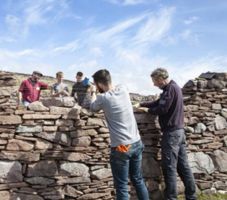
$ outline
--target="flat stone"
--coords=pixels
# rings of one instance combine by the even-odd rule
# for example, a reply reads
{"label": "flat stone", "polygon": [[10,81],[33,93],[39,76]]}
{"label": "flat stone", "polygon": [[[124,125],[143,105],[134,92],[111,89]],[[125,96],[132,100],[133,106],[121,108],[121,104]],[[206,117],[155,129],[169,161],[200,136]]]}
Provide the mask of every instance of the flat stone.
{"label": "flat stone", "polygon": [[21,117],[16,115],[0,115],[0,124],[4,125],[8,125],[21,124],[22,122]]}
{"label": "flat stone", "polygon": [[34,177],[30,178],[25,178],[25,181],[33,185],[50,185],[56,182],[54,181],[56,180],[52,179],[43,177]]}
{"label": "flat stone", "polygon": [[80,183],[78,184],[85,183],[90,183],[91,181],[89,177],[81,177],[65,178],[60,178],[58,177],[59,180],[57,182],[58,185],[73,184],[77,184]]}
{"label": "flat stone", "polygon": [[7,144],[7,140],[1,139],[0,140],[0,145],[3,145]]}
{"label": "flat stone", "polygon": [[1,87],[0,94],[0,96],[10,96],[19,89],[16,87]]}
{"label": "flat stone", "polygon": [[37,161],[40,159],[40,155],[39,153],[27,152],[10,151],[1,151],[0,154],[0,159],[15,160],[19,160],[28,162]]}
{"label": "flat stone", "polygon": [[86,194],[81,196],[76,199],[81,200],[89,200],[98,199],[107,195],[109,194],[103,193],[93,193],[91,194]]}
{"label": "flat stone", "polygon": [[50,106],[50,114],[59,115],[67,115],[71,110],[71,108],[60,107],[54,106]]}
{"label": "flat stone", "polygon": [[23,117],[23,119],[58,119],[62,116],[61,115],[57,115],[43,114],[24,114]]}
{"label": "flat stone", "polygon": [[21,140],[16,139],[13,139],[9,140],[9,141],[6,148],[7,150],[18,151],[29,151],[33,149],[34,147],[34,145],[32,143]]}
{"label": "flat stone", "polygon": [[101,133],[109,133],[109,129],[104,127],[102,127],[98,129],[98,132]]}
{"label": "flat stone", "polygon": [[195,131],[194,128],[189,126],[185,126],[184,130],[185,128],[185,132],[192,133],[196,132]]}
{"label": "flat stone", "polygon": [[55,133],[49,132],[50,133],[43,132],[41,133],[36,134],[35,133],[36,137],[42,138],[51,142],[57,143],[62,145],[69,146],[70,146],[71,141],[68,135],[64,133],[58,132],[53,132]]}
{"label": "flat stone", "polygon": [[63,175],[75,176],[88,177],[90,176],[89,172],[89,168],[84,164],[73,162],[65,162],[61,164],[60,165],[60,174]]}
{"label": "flat stone", "polygon": [[43,126],[43,131],[46,132],[56,132],[58,128],[58,126]]}
{"label": "flat stone", "polygon": [[64,152],[63,156],[64,158],[64,160],[73,161],[82,161],[90,159],[91,157],[83,153],[72,153]]}
{"label": "flat stone", "polygon": [[210,174],[214,172],[215,170],[215,168],[212,159],[206,154],[202,152],[199,152],[195,153],[189,153],[188,156],[189,164],[191,168],[193,173],[201,173]]}
{"label": "flat stone", "polygon": [[56,121],[56,126],[73,126],[74,125],[74,121],[73,120],[65,119],[60,119]]}
{"label": "flat stone", "polygon": [[213,104],[212,105],[212,110],[221,110],[222,108],[221,104],[217,104],[215,103]]}
{"label": "flat stone", "polygon": [[63,97],[63,106],[67,107],[71,107],[75,106],[75,101],[74,97]]}
{"label": "flat stone", "polygon": [[223,151],[219,150],[215,150],[214,153],[215,157],[214,157],[216,165],[217,163],[217,168],[218,168],[220,172],[225,172],[223,173],[227,172],[227,153],[226,153]]}
{"label": "flat stone", "polygon": [[202,133],[206,131],[206,126],[202,123],[198,123],[195,128],[195,133],[199,133],[198,134]]}
{"label": "flat stone", "polygon": [[23,181],[22,168],[22,164],[21,166],[20,162],[16,161],[15,162],[9,161],[0,161],[0,178],[6,179],[6,182],[19,182]]}
{"label": "flat stone", "polygon": [[10,200],[11,199],[10,194],[8,191],[0,191],[0,194],[1,200]]}
{"label": "flat stone", "polygon": [[198,111],[199,110],[199,106],[197,105],[187,105],[185,106],[184,107],[185,111]]}
{"label": "flat stone", "polygon": [[226,120],[227,118],[227,109],[225,107],[223,110],[222,108],[221,114]]}
{"label": "flat stone", "polygon": [[37,111],[49,111],[49,108],[44,106],[42,103],[43,102],[37,101],[34,102],[30,104],[29,104],[28,108],[30,109],[28,110]]}
{"label": "flat stone", "polygon": [[35,149],[41,150],[52,149],[53,148],[53,144],[45,140],[37,139],[36,138]]}
{"label": "flat stone", "polygon": [[217,130],[221,130],[226,128],[227,127],[227,123],[225,118],[219,115],[217,115],[215,119],[215,127]]}
{"label": "flat stone", "polygon": [[9,200],[45,200],[43,198],[37,195],[29,194],[15,193],[13,193],[11,199]]}
{"label": "flat stone", "polygon": [[111,169],[103,168],[101,169],[97,169],[99,170],[92,171],[92,176],[99,180],[106,179],[104,178],[112,177],[112,174]]}
{"label": "flat stone", "polygon": [[86,125],[91,126],[95,125],[93,126],[99,126],[104,127],[105,126],[102,119],[96,118],[88,118],[87,124]]}
{"label": "flat stone", "polygon": [[38,176],[50,177],[54,176],[58,174],[58,170],[57,165],[55,161],[40,161],[34,164],[30,164],[28,165],[27,174],[28,177],[40,177]]}
{"label": "flat stone", "polygon": [[82,147],[86,147],[90,146],[91,142],[91,137],[89,136],[86,136],[82,137],[74,138],[72,142],[72,146]]}
{"label": "flat stone", "polygon": [[75,189],[74,187],[67,185],[64,189],[65,196],[66,195],[72,197],[78,197],[78,196],[83,194],[84,193],[80,191]]}
{"label": "flat stone", "polygon": [[94,129],[81,129],[74,131],[70,132],[70,135],[72,138],[86,136],[93,136],[98,135],[97,131]]}
{"label": "flat stone", "polygon": [[28,126],[20,125],[16,128],[16,132],[19,133],[38,133],[42,132],[42,126],[36,125],[38,126]]}

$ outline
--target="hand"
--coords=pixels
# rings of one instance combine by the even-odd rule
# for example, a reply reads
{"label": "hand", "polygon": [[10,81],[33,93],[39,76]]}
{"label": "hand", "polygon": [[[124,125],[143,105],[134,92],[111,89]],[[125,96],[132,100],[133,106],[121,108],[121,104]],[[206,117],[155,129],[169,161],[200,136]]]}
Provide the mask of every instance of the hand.
{"label": "hand", "polygon": [[148,108],[140,107],[139,108],[135,107],[133,109],[134,112],[139,113],[147,113],[148,112]]}
{"label": "hand", "polygon": [[133,105],[134,108],[139,108],[140,107],[140,103],[136,103],[134,104]]}

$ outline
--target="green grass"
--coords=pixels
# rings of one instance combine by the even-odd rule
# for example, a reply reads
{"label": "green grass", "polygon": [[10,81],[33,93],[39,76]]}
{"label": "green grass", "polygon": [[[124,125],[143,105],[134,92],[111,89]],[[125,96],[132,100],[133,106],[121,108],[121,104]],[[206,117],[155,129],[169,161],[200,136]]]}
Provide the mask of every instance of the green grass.
{"label": "green grass", "polygon": [[[198,200],[227,200],[227,194],[214,194],[210,195],[202,194],[198,196]],[[184,197],[183,196],[179,196],[178,200],[184,200]]]}

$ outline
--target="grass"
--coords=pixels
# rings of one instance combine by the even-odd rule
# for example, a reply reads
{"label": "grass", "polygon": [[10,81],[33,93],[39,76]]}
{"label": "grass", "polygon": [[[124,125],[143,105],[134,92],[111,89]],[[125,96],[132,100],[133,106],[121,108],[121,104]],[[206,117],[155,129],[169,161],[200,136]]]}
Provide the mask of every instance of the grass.
{"label": "grass", "polygon": [[[197,200],[227,200],[227,194],[214,194],[210,195],[202,194],[200,195],[199,195]],[[178,200],[184,200],[184,197],[183,196],[179,196]]]}

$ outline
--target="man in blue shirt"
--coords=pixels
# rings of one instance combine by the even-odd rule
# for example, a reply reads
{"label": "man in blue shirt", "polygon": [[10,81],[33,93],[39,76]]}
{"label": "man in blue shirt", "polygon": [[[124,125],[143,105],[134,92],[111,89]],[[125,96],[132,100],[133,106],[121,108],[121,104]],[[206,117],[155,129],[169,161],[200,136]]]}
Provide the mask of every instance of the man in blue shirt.
{"label": "man in blue shirt", "polygon": [[140,106],[149,108],[148,112],[154,115],[159,115],[159,122],[163,133],[162,138],[161,146],[162,154],[162,168],[165,181],[165,200],[177,200],[177,171],[184,184],[186,200],[196,200],[196,189],[193,175],[191,171],[190,167],[188,163],[186,149],[186,139],[184,131],[184,112],[183,97],[181,89],[174,81],[168,79],[169,76],[167,70],[163,68],[158,68],[152,72],[151,77],[153,82],[155,86],[163,90],[163,91],[158,100],[153,102],[149,102],[141,103]]}

